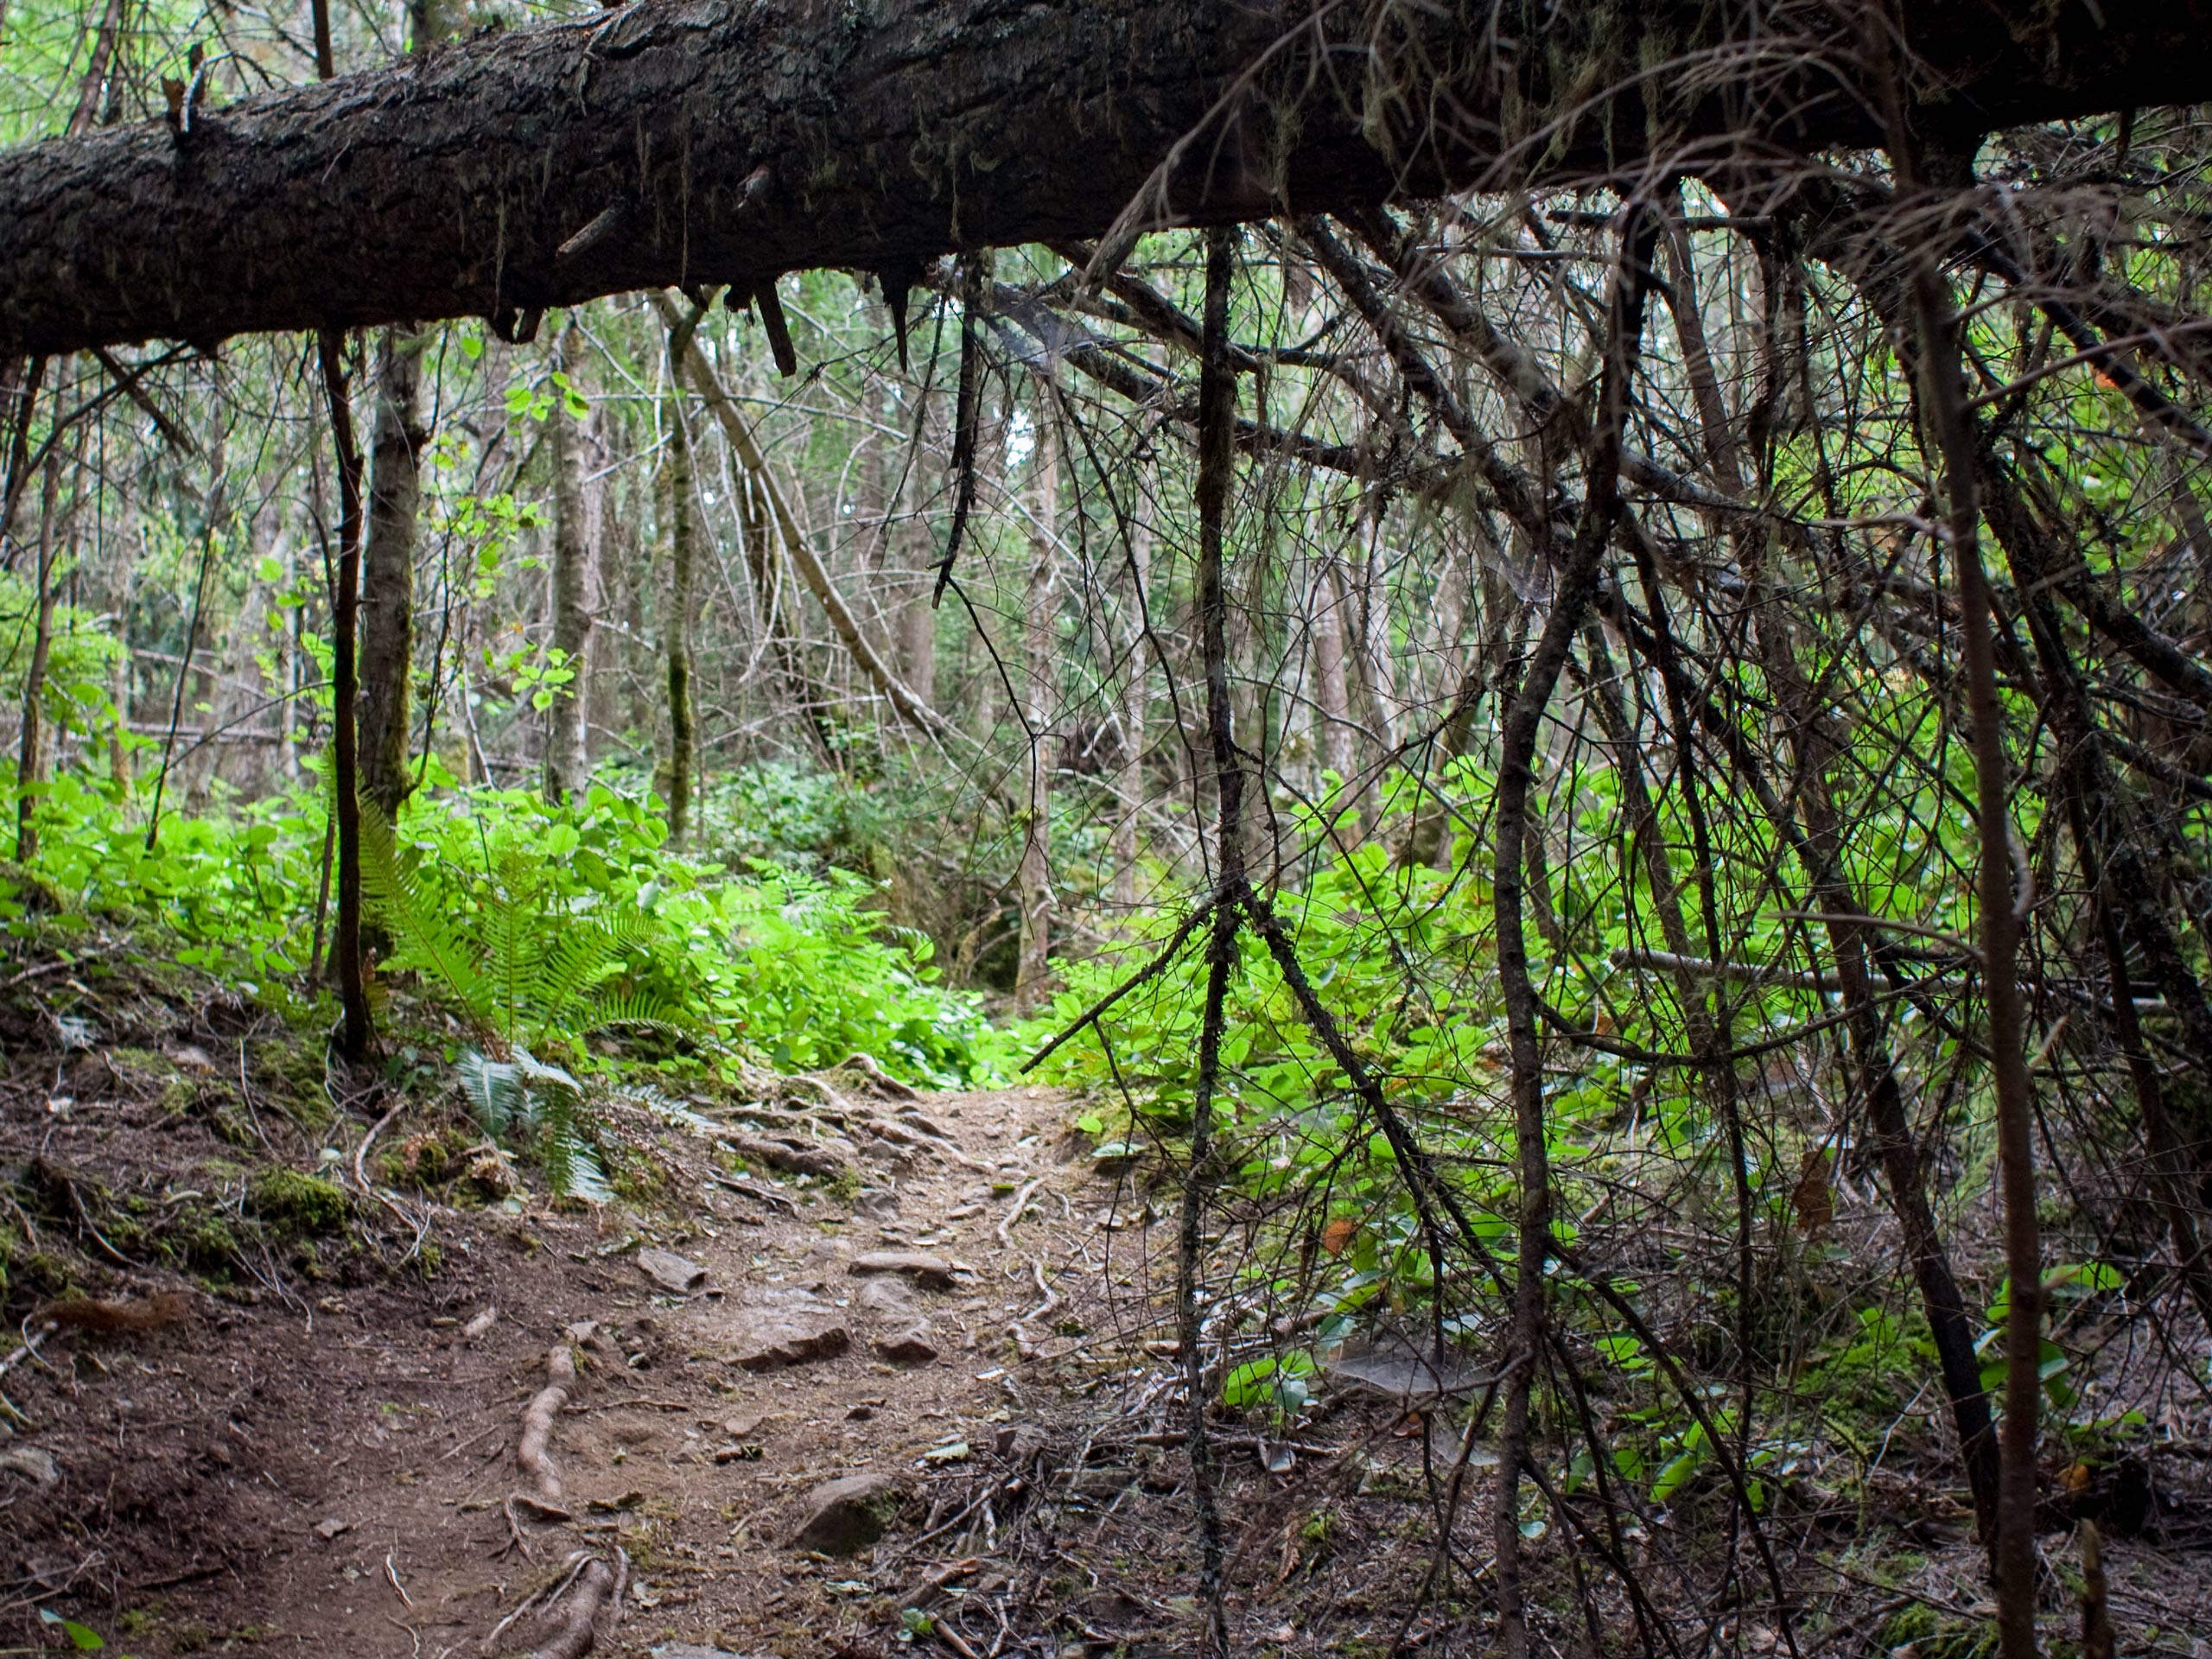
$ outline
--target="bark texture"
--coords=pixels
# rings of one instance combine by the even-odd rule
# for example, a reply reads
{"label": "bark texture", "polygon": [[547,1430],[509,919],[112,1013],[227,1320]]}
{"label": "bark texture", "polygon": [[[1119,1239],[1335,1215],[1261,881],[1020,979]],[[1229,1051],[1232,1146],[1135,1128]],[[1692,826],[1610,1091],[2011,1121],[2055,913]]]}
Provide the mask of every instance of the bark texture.
{"label": "bark texture", "polygon": [[[553,476],[554,518],[551,571],[552,647],[573,677],[555,690],[548,710],[545,791],[549,801],[566,801],[588,782],[588,658],[594,620],[590,595],[597,541],[587,485],[588,416],[577,417],[567,408],[556,407],[549,420],[547,431]],[[556,359],[561,372],[572,377],[582,357],[580,334],[571,327]]]}
{"label": "bark texture", "polygon": [[420,457],[427,439],[420,413],[421,353],[428,336],[420,331],[395,328],[383,332],[378,345],[377,389],[364,559],[359,718],[362,796],[392,819],[413,785],[408,761],[410,681],[413,648],[414,563],[420,492]]}
{"label": "bark texture", "polygon": [[1018,874],[1020,919],[1015,995],[1017,1006],[1027,1012],[1039,1005],[1049,988],[1051,925],[1054,907],[1050,861],[1050,820],[1052,772],[1057,758],[1051,723],[1053,717],[1053,677],[1059,655],[1054,625],[1056,564],[1062,556],[1057,540],[1060,468],[1059,412],[1047,381],[1039,380],[1029,571],[1025,602],[1023,724],[1028,735],[1028,792],[1022,820],[1024,838]]}
{"label": "bark texture", "polygon": [[[1687,161],[1878,141],[1855,67],[1863,36],[1857,8],[1793,0],[1745,11],[1693,0],[1455,0],[1321,6],[1309,0],[643,0],[617,10],[431,48],[396,67],[0,154],[0,357],[170,336],[207,345],[238,332],[486,315],[514,329],[537,308],[665,284],[728,282],[741,296],[785,270],[848,264],[914,279],[921,262],[952,248],[1095,237],[1133,220],[1207,222],[1352,207],[1458,186],[1600,175],[1636,161],[1654,134]],[[2212,95],[2211,0],[1921,0],[1904,26],[1916,96],[1969,129]]]}

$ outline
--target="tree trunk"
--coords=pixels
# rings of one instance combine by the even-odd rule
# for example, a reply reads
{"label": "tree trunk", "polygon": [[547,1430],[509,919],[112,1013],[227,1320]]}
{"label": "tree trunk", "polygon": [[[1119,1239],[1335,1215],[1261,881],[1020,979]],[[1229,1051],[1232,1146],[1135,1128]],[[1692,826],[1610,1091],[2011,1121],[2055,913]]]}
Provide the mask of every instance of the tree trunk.
{"label": "tree trunk", "polygon": [[1345,642],[1344,604],[1331,560],[1323,560],[1313,569],[1308,604],[1313,655],[1317,765],[1324,776],[1333,774],[1338,782],[1332,787],[1316,780],[1316,798],[1325,788],[1350,838],[1357,839],[1357,813],[1349,810],[1351,798],[1344,792],[1356,768]]}
{"label": "tree trunk", "polygon": [[[572,677],[554,689],[549,709],[544,791],[550,801],[563,802],[580,793],[589,779],[588,747],[588,657],[593,626],[590,590],[598,526],[591,523],[586,480],[587,419],[573,415],[562,397],[549,419],[548,431],[553,474],[552,648],[558,663]],[[556,372],[574,387],[583,354],[582,334],[572,324],[564,334],[556,357]]]}
{"label": "tree trunk", "polygon": [[1149,591],[1153,529],[1141,515],[1133,517],[1128,526],[1129,575],[1128,625],[1120,713],[1122,730],[1116,782],[1117,806],[1110,847],[1113,867],[1113,896],[1118,912],[1133,921],[1138,903],[1137,874],[1141,820],[1146,798],[1143,771],[1152,661],[1147,609]]}
{"label": "tree trunk", "polygon": [[1053,753],[1054,669],[1058,658],[1055,613],[1060,456],[1059,412],[1049,383],[1039,378],[1033,467],[1033,498],[1025,612],[1022,717],[1027,740],[1028,793],[1022,817],[1023,843],[1018,874],[1020,929],[1015,990],[1016,1006],[1025,1012],[1035,1008],[1049,988],[1050,928],[1054,903],[1051,883],[1050,813]]}
{"label": "tree trunk", "polygon": [[50,450],[43,471],[37,544],[35,615],[33,646],[22,690],[17,783],[16,860],[26,865],[36,857],[38,843],[35,803],[44,769],[42,738],[43,688],[50,658],[53,618],[58,597],[53,581],[60,455]]}
{"label": "tree trunk", "polygon": [[[668,283],[730,281],[745,293],[783,270],[855,265],[905,273],[948,249],[1099,236],[1141,198],[1146,221],[1224,222],[1437,194],[1447,188],[1618,175],[1654,131],[1676,144],[1754,129],[1766,154],[1879,141],[1871,101],[1847,73],[1862,47],[1857,7],[1746,9],[1680,0],[1622,5],[1258,6],[1235,0],[873,0],[850,6],[675,0],[477,37],[396,67],[12,150],[0,162],[0,358],[165,336],[209,343],[240,332],[481,315],[513,324],[539,308]],[[2120,0],[2053,8],[2038,0],[1919,0],[1900,20],[1918,79],[1955,120],[1991,126],[2203,99],[2212,89],[2212,0]],[[1696,75],[1651,73],[1646,57],[1699,65]]]}
{"label": "tree trunk", "polygon": [[671,532],[671,569],[669,610],[664,626],[671,742],[667,785],[668,817],[671,842],[683,847],[689,835],[691,784],[696,764],[690,627],[697,556],[698,529],[694,460],[683,381],[683,365],[699,314],[696,311],[670,331],[670,461],[668,473]]}
{"label": "tree trunk", "polygon": [[370,491],[364,552],[359,728],[362,794],[388,818],[394,818],[414,783],[409,763],[416,540],[420,493],[420,459],[427,438],[420,419],[420,372],[428,333],[401,327],[383,331],[378,339]]}

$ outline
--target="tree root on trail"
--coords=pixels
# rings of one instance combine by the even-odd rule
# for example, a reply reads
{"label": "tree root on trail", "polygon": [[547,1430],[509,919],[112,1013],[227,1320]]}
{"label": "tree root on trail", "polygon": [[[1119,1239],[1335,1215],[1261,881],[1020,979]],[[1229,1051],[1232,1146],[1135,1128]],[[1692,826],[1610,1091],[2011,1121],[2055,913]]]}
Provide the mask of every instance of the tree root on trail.
{"label": "tree root on trail", "polygon": [[744,1158],[788,1173],[834,1180],[844,1173],[845,1163],[830,1153],[811,1149],[788,1139],[775,1139],[735,1132],[725,1139]]}
{"label": "tree root on trail", "polygon": [[563,1494],[562,1481],[547,1452],[552,1428],[577,1379],[574,1356],[569,1347],[564,1343],[550,1351],[547,1362],[549,1382],[532,1400],[524,1414],[522,1432],[515,1457],[518,1467],[537,1483],[540,1495],[550,1503],[557,1503]]}
{"label": "tree root on trail", "polygon": [[626,1555],[618,1548],[614,1566],[601,1559],[592,1560],[579,1577],[572,1602],[561,1625],[529,1655],[529,1659],[581,1659],[595,1645],[603,1611],[619,1615],[620,1598],[626,1585],[629,1562]]}
{"label": "tree root on trail", "polygon": [[855,1051],[838,1069],[849,1070],[863,1077],[878,1093],[902,1101],[918,1101],[920,1097],[919,1092],[906,1084],[889,1075],[872,1056],[863,1051]]}

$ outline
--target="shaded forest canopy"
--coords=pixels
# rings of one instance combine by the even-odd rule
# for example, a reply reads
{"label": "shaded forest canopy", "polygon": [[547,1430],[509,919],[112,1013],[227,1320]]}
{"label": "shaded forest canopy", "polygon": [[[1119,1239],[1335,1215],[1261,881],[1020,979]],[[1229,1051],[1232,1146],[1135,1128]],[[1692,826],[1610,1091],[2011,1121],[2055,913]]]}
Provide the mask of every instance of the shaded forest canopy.
{"label": "shaded forest canopy", "polygon": [[[1007,1327],[1012,1370],[1080,1370],[1084,1421],[1121,1414],[1174,1473],[1121,1519],[1074,1463],[1011,1475],[910,1532],[1050,1563],[995,1606],[999,1652],[1141,1640],[1212,1655],[1309,1635],[1314,1651],[2113,1653],[2122,1630],[2212,1622],[2212,6],[2099,0],[1830,2],[846,0],[177,9],[154,0],[0,1],[0,656],[16,858],[0,868],[1,1167],[0,1298],[25,1315],[100,1275],[237,1290],[252,1252],[152,1215],[156,1192],[231,1174],[135,1166],[57,1083],[124,1005],[85,960],[160,998],[159,958],[235,990],[313,1100],[281,1150],[224,1080],[183,1090],[213,1133],[421,1239],[486,1205],[601,1217],[685,1203],[639,1123],[705,1136],[727,1192],[794,1215],[793,1190],[854,1199],[861,1141],[971,1166],[909,1094],[1036,1076],[1080,1091],[1068,1126],[1156,1250],[1104,1332],[1039,1313]],[[973,1659],[983,1615],[893,1602],[837,1616]],[[1154,1575],[1099,1635],[1090,1590],[1134,1558]],[[556,1347],[537,1452],[575,1376]],[[241,1173],[235,1213],[281,1243]]]}

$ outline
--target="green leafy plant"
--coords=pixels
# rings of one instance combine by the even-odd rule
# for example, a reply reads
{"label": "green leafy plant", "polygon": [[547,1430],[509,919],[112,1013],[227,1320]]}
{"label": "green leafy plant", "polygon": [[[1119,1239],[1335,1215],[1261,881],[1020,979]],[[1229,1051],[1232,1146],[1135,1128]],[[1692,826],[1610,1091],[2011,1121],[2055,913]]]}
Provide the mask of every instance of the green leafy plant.
{"label": "green leafy plant", "polygon": [[509,842],[492,853],[486,876],[465,895],[433,873],[419,846],[402,841],[379,814],[364,812],[361,855],[365,892],[396,945],[389,965],[423,972],[462,1006],[495,1053],[469,1047],[459,1058],[461,1084],[482,1127],[502,1139],[526,1131],[540,1147],[549,1182],[558,1195],[604,1204],[613,1197],[592,1138],[585,1088],[568,1069],[537,1058],[531,1046],[618,1025],[639,1025],[696,1034],[696,1025],[676,1002],[652,989],[622,982],[630,958],[650,951],[657,929],[635,906],[602,906],[601,914],[581,913],[551,890],[545,867],[579,844],[574,826],[560,825],[536,849]]}

